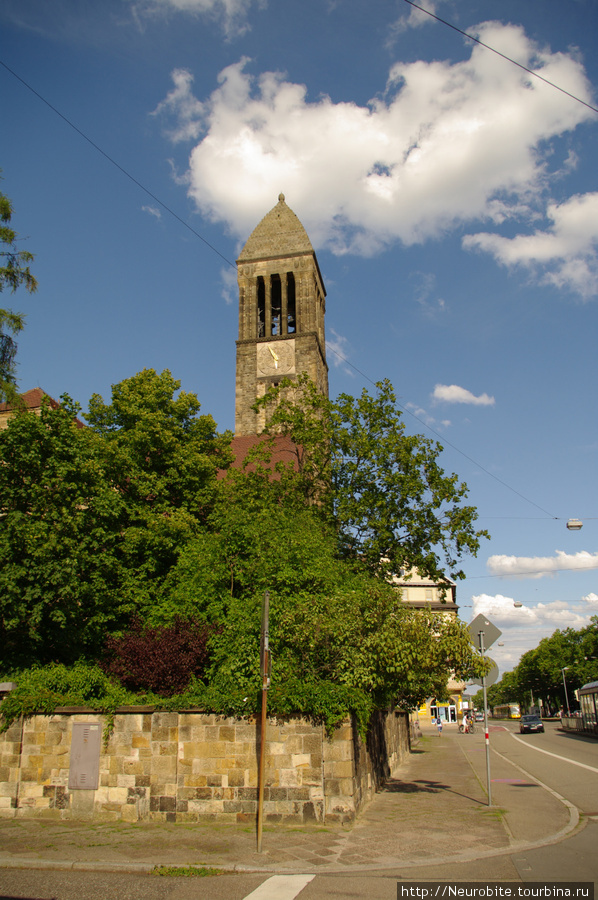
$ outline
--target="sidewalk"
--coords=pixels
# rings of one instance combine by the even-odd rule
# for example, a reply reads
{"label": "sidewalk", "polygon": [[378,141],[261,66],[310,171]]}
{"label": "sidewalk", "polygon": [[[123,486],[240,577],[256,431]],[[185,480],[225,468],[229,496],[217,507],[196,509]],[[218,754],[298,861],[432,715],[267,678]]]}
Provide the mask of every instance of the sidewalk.
{"label": "sidewalk", "polygon": [[449,728],[441,736],[429,729],[400,770],[351,827],[331,825],[264,828],[261,855],[256,852],[255,826],[206,824],[95,824],[66,820],[0,819],[0,867],[91,869],[146,872],[157,866],[208,866],[241,871],[300,872],[339,872],[458,863],[503,854],[551,842],[574,829],[577,821],[569,808],[496,753],[492,755],[492,809],[487,806],[484,735],[461,735]]}

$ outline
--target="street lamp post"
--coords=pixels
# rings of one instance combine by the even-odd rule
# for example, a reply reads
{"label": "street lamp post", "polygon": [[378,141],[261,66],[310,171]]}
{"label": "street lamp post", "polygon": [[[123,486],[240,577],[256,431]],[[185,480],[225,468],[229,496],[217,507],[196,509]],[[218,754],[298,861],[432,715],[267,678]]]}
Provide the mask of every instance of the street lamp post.
{"label": "street lamp post", "polygon": [[567,715],[570,716],[570,711],[569,702],[566,683],[565,672],[569,667],[567,666],[562,668],[562,673],[565,695],[566,702],[567,708]]}

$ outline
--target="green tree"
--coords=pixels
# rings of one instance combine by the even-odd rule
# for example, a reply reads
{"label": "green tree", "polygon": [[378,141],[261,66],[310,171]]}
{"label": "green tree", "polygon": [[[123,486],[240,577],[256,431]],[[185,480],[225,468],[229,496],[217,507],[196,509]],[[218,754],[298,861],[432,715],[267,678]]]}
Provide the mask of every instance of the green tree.
{"label": "green tree", "polygon": [[29,410],[18,412],[0,434],[0,493],[2,508],[0,519],[0,638],[5,666],[16,668],[51,661],[73,662],[80,655],[91,652],[100,645],[105,631],[120,626],[130,613],[123,585],[120,557],[123,500],[105,477],[101,448],[94,433],[79,426],[75,418],[78,408],[64,395],[61,406],[53,409],[48,400],[43,402],[40,417]]}
{"label": "green tree", "polygon": [[[14,293],[21,284],[31,293],[38,289],[36,280],[30,271],[29,264],[33,259],[33,255],[28,251],[18,249],[17,242],[18,238],[16,233],[10,226],[13,213],[13,207],[10,199],[0,192],[0,242],[2,246],[0,253],[0,292],[9,289]],[[16,390],[16,370],[15,359],[17,346],[14,337],[24,328],[24,315],[11,310],[0,308],[0,401],[8,401],[14,405],[18,404],[18,394]]]}
{"label": "green tree", "polygon": [[301,508],[276,502],[277,487],[271,481],[263,485],[264,492],[250,496],[260,477],[249,473],[246,480],[234,474],[210,520],[210,527],[187,545],[171,574],[166,603],[156,608],[155,615],[172,616],[178,611],[187,618],[202,618],[218,627],[212,641],[212,666],[208,676],[213,685],[230,694],[236,692],[255,697],[259,688],[260,612],[264,590],[270,593],[270,643],[272,654],[272,699],[278,711],[311,710],[318,696],[338,707],[337,687],[364,711],[399,703],[411,707],[427,696],[444,691],[451,670],[466,677],[478,669],[467,631],[461,622],[445,616],[415,612],[402,603],[400,593],[383,579],[372,574],[363,564],[339,557],[336,532],[313,507]]}
{"label": "green tree", "polygon": [[[335,402],[324,398],[305,375],[294,382],[286,379],[257,403],[267,410],[269,443],[264,441],[253,454],[250,461],[268,463],[281,433],[291,438],[295,447],[295,459],[289,464],[277,463],[278,487],[281,497],[316,506],[322,515],[335,524],[342,553],[365,563],[373,573],[413,567],[440,583],[446,577],[465,578],[459,563],[463,554],[476,554],[486,531],[475,529],[477,509],[464,503],[469,489],[455,474],[447,475],[438,463],[443,446],[421,435],[408,435],[390,382],[378,382],[375,397],[364,390],[358,399],[343,393]],[[269,477],[268,469],[262,469],[264,479]]]}
{"label": "green tree", "polygon": [[111,402],[107,405],[97,393],[92,396],[85,417],[91,428],[105,439],[115,472],[119,476],[120,490],[130,503],[142,505],[158,512],[175,509],[188,511],[195,519],[204,521],[215,500],[217,473],[231,463],[230,433],[218,434],[215,420],[210,415],[199,415],[201,406],[196,394],[180,391],[180,384],[167,369],[158,375],[153,369],[145,369],[139,373],[113,386]]}
{"label": "green tree", "polygon": [[123,552],[128,570],[135,573],[136,603],[144,620],[163,590],[163,582],[184,544],[204,525],[218,495],[218,473],[231,463],[230,433],[218,435],[213,417],[199,414],[200,404],[195,394],[179,391],[180,383],[166,370],[159,375],[152,369],[145,370],[113,386],[111,402],[107,405],[98,394],[92,396],[86,418],[94,432],[103,439],[107,471],[125,506],[124,541]]}
{"label": "green tree", "polygon": [[569,629],[555,631],[551,636],[541,640],[538,646],[523,655],[515,671],[518,682],[523,692],[542,699],[546,705],[555,709],[562,707],[566,709],[567,703],[563,673],[564,668],[570,709],[574,709],[578,706],[574,692],[598,673],[598,617],[593,616],[589,625],[579,630]]}
{"label": "green tree", "polygon": [[230,436],[218,436],[211,416],[200,416],[197,398],[190,394],[174,395],[180,386],[168,372],[145,371],[113,387],[113,404],[106,405],[97,395],[92,400],[89,416],[93,428],[80,427],[75,420],[78,409],[66,395],[57,409],[44,402],[40,417],[31,412],[18,412],[0,434],[0,604],[3,651],[14,667],[47,661],[69,662],[81,656],[96,658],[107,635],[124,631],[134,614],[145,619],[163,590],[166,577],[187,541],[201,530],[219,491],[216,475],[230,461]]}

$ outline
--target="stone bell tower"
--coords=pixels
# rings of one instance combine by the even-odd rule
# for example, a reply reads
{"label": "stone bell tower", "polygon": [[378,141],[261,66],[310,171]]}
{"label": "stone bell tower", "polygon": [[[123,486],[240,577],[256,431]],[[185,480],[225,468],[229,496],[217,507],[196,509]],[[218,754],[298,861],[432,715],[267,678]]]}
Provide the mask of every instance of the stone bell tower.
{"label": "stone bell tower", "polygon": [[324,395],[328,397],[328,371],[325,348],[325,289],[314,250],[303,226],[295,214],[286,204],[284,194],[279,194],[278,204],[264,217],[251,234],[237,261],[239,293],[239,337],[237,341],[235,429],[236,436],[259,434],[265,424],[264,414],[255,414],[251,407],[270,385],[278,383],[284,377],[294,377],[305,371]]}

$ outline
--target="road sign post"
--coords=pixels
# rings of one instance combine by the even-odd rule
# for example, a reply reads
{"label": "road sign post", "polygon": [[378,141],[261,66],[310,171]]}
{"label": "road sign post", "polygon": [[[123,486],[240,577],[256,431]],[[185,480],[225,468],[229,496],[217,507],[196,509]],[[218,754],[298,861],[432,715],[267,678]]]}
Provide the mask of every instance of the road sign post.
{"label": "road sign post", "polygon": [[[473,644],[478,644],[482,659],[486,658],[485,651],[501,636],[502,632],[480,613],[468,627]],[[492,805],[490,761],[490,752],[487,695],[487,677],[483,675],[482,680],[484,711],[485,735],[487,783],[488,806]],[[490,683],[494,683],[498,673],[497,668],[494,677]]]}

